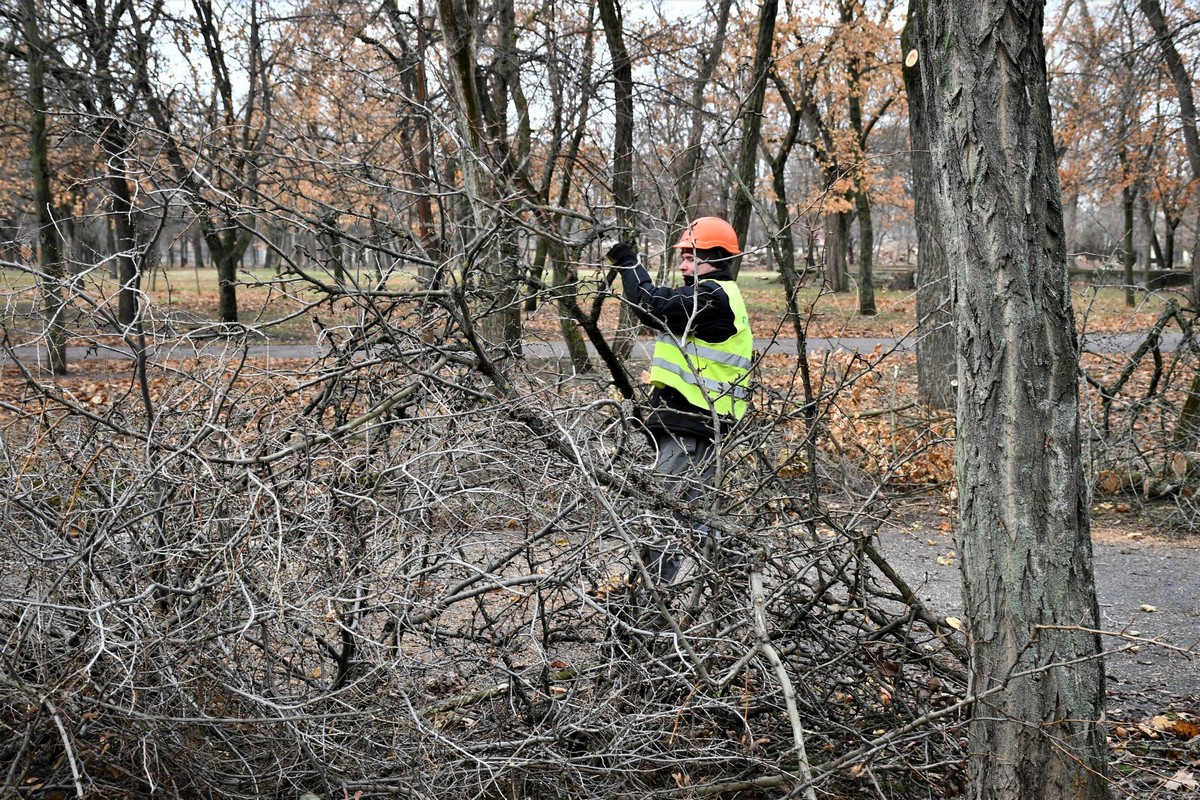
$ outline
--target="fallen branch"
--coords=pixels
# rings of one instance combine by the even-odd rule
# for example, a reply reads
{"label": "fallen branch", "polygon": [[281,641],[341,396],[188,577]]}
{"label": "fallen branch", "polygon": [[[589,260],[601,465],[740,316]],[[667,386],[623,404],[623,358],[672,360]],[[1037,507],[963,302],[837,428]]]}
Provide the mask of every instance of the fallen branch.
{"label": "fallen branch", "polygon": [[755,630],[759,640],[758,647],[766,655],[774,670],[782,690],[786,706],[788,719],[792,729],[794,747],[798,761],[799,774],[806,786],[805,797],[809,800],[815,800],[816,796],[812,784],[810,767],[804,740],[803,730],[796,703],[795,691],[784,665],[771,642],[767,626],[765,608],[765,594],[761,572],[754,568],[749,575],[749,582],[751,594]]}

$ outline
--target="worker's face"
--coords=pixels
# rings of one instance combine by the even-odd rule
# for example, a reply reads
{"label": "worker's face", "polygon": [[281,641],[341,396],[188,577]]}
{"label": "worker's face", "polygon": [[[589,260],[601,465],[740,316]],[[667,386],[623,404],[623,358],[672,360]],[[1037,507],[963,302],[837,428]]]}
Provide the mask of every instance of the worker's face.
{"label": "worker's face", "polygon": [[697,261],[694,252],[690,250],[680,250],[680,272],[686,278],[693,278],[697,276],[701,276],[716,269],[706,261]]}

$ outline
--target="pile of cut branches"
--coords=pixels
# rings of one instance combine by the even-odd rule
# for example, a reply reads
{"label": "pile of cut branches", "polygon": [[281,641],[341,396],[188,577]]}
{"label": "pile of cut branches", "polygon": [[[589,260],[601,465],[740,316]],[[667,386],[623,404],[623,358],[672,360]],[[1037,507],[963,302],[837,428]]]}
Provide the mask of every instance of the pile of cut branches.
{"label": "pile of cut branches", "polygon": [[[255,361],[236,340],[222,356],[108,364],[107,376],[50,382],[30,371],[8,370],[4,382],[2,534],[0,763],[4,792],[252,797],[310,792],[327,797],[394,792],[420,798],[823,795],[950,796],[960,783],[964,710],[963,634],[925,609],[874,548],[872,533],[890,514],[882,479],[826,438],[837,400],[879,367],[867,358],[758,388],[757,411],[721,442],[723,471],[702,505],[687,508],[650,476],[653,462],[634,403],[610,396],[606,381],[566,373],[554,362],[500,358],[456,322],[455,307],[376,306],[332,349],[306,363]],[[674,585],[648,589],[642,554],[665,543],[679,550],[688,565]]]}

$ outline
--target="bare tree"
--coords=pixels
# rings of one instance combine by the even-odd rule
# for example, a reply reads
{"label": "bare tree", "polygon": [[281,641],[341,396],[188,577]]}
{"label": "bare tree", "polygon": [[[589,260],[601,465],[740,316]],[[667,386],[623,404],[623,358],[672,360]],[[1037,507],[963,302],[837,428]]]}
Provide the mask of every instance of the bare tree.
{"label": "bare tree", "polygon": [[[868,110],[866,103],[868,71],[880,68],[864,62],[864,54],[852,47],[846,58],[847,101],[848,119],[860,157],[866,158],[868,138],[875,127],[888,111],[897,96],[896,92],[886,91],[876,98],[877,106]],[[858,251],[859,314],[870,315],[876,314],[874,277],[873,272],[875,238],[868,172],[865,164],[857,167],[854,187],[852,194],[859,230]],[[842,26],[849,30],[871,25],[866,4],[855,0],[842,0],[838,3]],[[881,22],[890,14],[892,3],[886,1],[878,11]]]}
{"label": "bare tree", "polygon": [[39,242],[38,259],[41,269],[39,279],[42,295],[42,306],[46,324],[46,338],[49,370],[54,374],[65,374],[68,369],[66,348],[67,332],[64,316],[66,309],[62,283],[65,276],[61,240],[54,213],[54,200],[49,153],[46,89],[46,44],[43,38],[36,0],[23,0],[22,8],[24,42],[27,49],[28,84],[30,115],[29,145],[31,157],[33,192]]}
{"label": "bare tree", "polygon": [[690,217],[703,215],[694,199],[694,190],[697,174],[704,150],[703,141],[706,112],[705,96],[714,72],[724,52],[732,0],[721,0],[713,13],[713,37],[706,42],[700,65],[693,79],[689,105],[689,117],[688,136],[684,153],[675,172],[675,190],[673,194],[677,198],[678,208],[673,217],[672,230],[683,230]]}
{"label": "bare tree", "polygon": [[922,66],[922,102],[938,185],[939,230],[953,271],[959,382],[957,448],[964,598],[971,630],[971,673],[976,691],[998,693],[976,706],[970,728],[970,797],[990,800],[1074,797],[1107,798],[1105,738],[1100,723],[1104,713],[1104,670],[1097,637],[1098,615],[1092,570],[1088,496],[1080,455],[1076,334],[1066,271],[1061,207],[1046,82],[1042,2],[914,5],[917,55]]}
{"label": "bare tree", "polygon": [[[507,109],[515,87],[512,61],[511,0],[500,0],[496,8],[499,25],[494,60],[485,66],[480,65],[477,25],[480,20],[478,4],[472,0],[438,0],[438,14],[445,41],[457,126],[462,143],[460,154],[472,234],[466,241],[468,271],[481,277],[481,299],[493,308],[480,331],[489,342],[506,351],[520,350],[520,302],[518,278],[521,269],[513,220],[499,206],[505,175],[511,176],[512,158],[508,136]],[[490,176],[494,171],[502,177],[498,182]]]}
{"label": "bare tree", "polygon": [[[255,217],[250,213],[258,190],[258,175],[271,128],[270,57],[263,37],[260,1],[251,0],[248,7],[245,64],[233,66],[228,27],[211,0],[193,0],[194,23],[213,81],[211,97],[194,97],[201,122],[195,127],[188,125],[194,118],[179,112],[179,99],[165,95],[157,78],[152,73],[153,63],[147,51],[134,60],[136,91],[156,129],[176,190],[195,214],[197,236],[203,240],[218,274],[219,320],[235,324],[239,319],[237,304],[238,268],[255,235]],[[146,9],[129,6],[134,39],[145,49],[151,45],[150,29],[164,14],[163,3],[155,3]],[[236,69],[244,69],[247,82],[244,98],[234,87]]]}
{"label": "bare tree", "polygon": [[[623,238],[637,240],[640,234],[634,190],[634,101],[633,62],[625,41],[624,18],[619,0],[598,0],[598,8],[612,65],[613,109],[615,120],[613,131],[612,160],[612,196],[616,214],[616,233]],[[619,358],[626,359],[632,353],[640,326],[630,306],[622,303],[614,349]],[[607,281],[610,285],[615,278],[615,271],[610,270]]]}
{"label": "bare tree", "polygon": [[949,266],[936,225],[935,179],[929,145],[929,123],[924,105],[923,70],[927,64],[920,61],[916,44],[925,36],[920,27],[925,21],[924,15],[915,12],[910,2],[906,26],[902,38],[902,47],[905,57],[903,74],[909,103],[908,112],[911,149],[911,189],[914,205],[914,222],[917,233],[916,307],[917,319],[917,341],[916,346],[918,393],[921,404],[933,409],[953,409],[956,393],[955,339],[950,287],[951,279]]}
{"label": "bare tree", "polygon": [[[415,14],[402,12],[396,2],[389,0],[384,6],[399,53],[395,53],[369,37],[364,29],[358,30],[358,36],[382,48],[389,59],[397,67],[403,88],[404,120],[410,132],[407,138],[411,143],[410,157],[417,195],[415,202],[419,243],[431,264],[442,264],[445,259],[440,250],[444,243],[444,236],[439,234],[435,225],[434,136],[426,64],[433,37],[426,27],[425,0],[418,2]],[[435,288],[439,282],[438,270],[422,264],[423,279]]]}
{"label": "bare tree", "polygon": [[[753,197],[756,190],[758,152],[761,140],[761,122],[763,106],[768,84],[774,43],[775,23],[778,5],[777,0],[762,0],[759,10],[755,50],[749,90],[742,113],[742,134],[739,143],[736,175],[737,179],[737,190],[734,197],[732,224],[739,240],[745,243],[753,207]],[[739,255],[731,264],[731,274],[736,278],[743,259]]]}
{"label": "bare tree", "polygon": [[136,207],[133,199],[138,187],[134,183],[140,171],[133,161],[137,154],[132,138],[137,124],[137,108],[132,96],[119,96],[133,85],[134,64],[149,58],[147,41],[153,36],[154,17],[134,36],[128,37],[128,5],[119,1],[112,8],[104,2],[77,6],[78,31],[63,32],[74,38],[87,57],[88,69],[79,71],[73,82],[74,92],[96,126],[107,169],[105,180],[109,190],[112,224],[116,234],[119,289],[117,321],[128,330],[140,325],[138,310],[142,278],[150,263],[151,247],[143,231],[145,211]]}
{"label": "bare tree", "polygon": [[[1158,42],[1163,60],[1178,95],[1180,119],[1195,190],[1194,208],[1200,209],[1200,136],[1197,125],[1197,111],[1191,79],[1175,45],[1173,34],[1167,23],[1158,0],[1140,0],[1140,7],[1150,23]],[[1200,432],[1200,374],[1198,372],[1185,398],[1175,436],[1177,442],[1195,438]],[[1193,249],[1191,300],[1192,306],[1200,308],[1200,254],[1200,223],[1197,222],[1195,243]]]}
{"label": "bare tree", "polygon": [[[1200,207],[1200,134],[1197,127],[1197,113],[1192,81],[1176,46],[1174,34],[1168,25],[1158,0],[1139,0],[1140,7],[1150,24],[1158,41],[1162,59],[1178,95],[1180,121],[1186,146],[1186,151],[1192,170],[1196,194],[1195,206]],[[1200,307],[1200,259],[1193,258],[1192,304]],[[1196,227],[1196,242],[1192,252],[1200,252],[1200,225]]]}

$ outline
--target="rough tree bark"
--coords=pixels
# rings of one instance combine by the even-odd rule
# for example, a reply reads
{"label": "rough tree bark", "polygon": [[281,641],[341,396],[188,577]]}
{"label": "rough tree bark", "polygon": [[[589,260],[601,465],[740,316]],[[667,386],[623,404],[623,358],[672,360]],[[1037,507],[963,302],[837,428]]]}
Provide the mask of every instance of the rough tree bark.
{"label": "rough tree bark", "polygon": [[110,171],[105,179],[110,189],[109,207],[118,249],[116,255],[117,273],[120,284],[118,295],[118,322],[131,327],[137,320],[142,276],[148,248],[139,236],[137,218],[140,212],[133,202],[135,187],[131,189],[130,172],[124,167],[132,150],[127,123],[121,112],[117,94],[123,78],[114,71],[114,54],[118,62],[122,57],[143,60],[149,57],[144,48],[146,36],[134,38],[132,52],[113,54],[120,31],[126,24],[123,5],[119,4],[107,14],[102,4],[94,10],[86,5],[80,7],[82,36],[94,60],[94,68],[79,82],[91,90],[82,92],[81,100],[99,127],[99,138]]}
{"label": "rough tree bark", "polygon": [[825,244],[825,281],[830,291],[837,292],[845,292],[849,289],[848,273],[848,255],[850,232],[849,212],[839,211],[826,214],[827,226]]}
{"label": "rough tree bark", "polygon": [[[485,94],[485,108],[499,174],[506,185],[514,185],[519,163],[528,163],[531,137],[528,103],[521,88],[516,35],[516,14],[513,0],[499,0],[496,5],[496,35],[495,58],[487,81],[491,86],[491,95]],[[523,266],[519,231],[515,221],[520,203],[515,197],[504,199],[498,230],[499,268],[494,288],[498,313],[493,324],[496,334],[511,352],[522,353],[521,330],[521,291]],[[509,140],[509,106],[511,102],[516,113],[514,141]]]}
{"label": "rough tree bark", "polygon": [[859,295],[859,313],[866,316],[877,314],[874,289],[873,266],[874,231],[869,195],[865,188],[861,187],[855,190],[854,197],[859,234],[858,261]]}
{"label": "rough tree bark", "polygon": [[[438,0],[438,14],[448,61],[458,129],[464,146],[461,162],[471,236],[485,236],[487,241],[470,267],[480,275],[482,301],[493,309],[481,317],[479,330],[489,345],[499,347],[502,353],[519,351],[519,299],[516,292],[515,271],[518,266],[513,260],[512,231],[506,222],[493,221],[497,214],[497,188],[490,172],[505,170],[503,153],[508,144],[496,136],[500,125],[497,106],[487,94],[486,75],[477,74],[478,49],[476,25],[481,16],[476,0]],[[503,95],[507,89],[501,78],[498,91]],[[493,235],[486,232],[494,224],[498,233]],[[489,104],[494,123],[489,130]]]}
{"label": "rough tree bark", "polygon": [[[757,173],[757,157],[761,133],[761,119],[773,47],[775,26],[778,4],[777,0],[763,0],[761,4],[750,94],[743,108],[742,138],[739,145],[738,168],[738,182],[734,200],[732,225],[744,250],[752,209]],[[742,261],[741,255],[732,261],[731,274],[736,278]]]}
{"label": "rough tree bark", "polygon": [[[875,315],[876,311],[873,274],[874,236],[872,213],[869,197],[869,180],[864,170],[858,170],[852,197],[854,203],[859,232],[858,263],[859,295],[859,313],[863,315]],[[862,67],[859,54],[851,51],[846,66],[847,87],[848,91],[847,106],[849,121],[858,143],[860,153],[865,155],[868,132],[863,116]],[[841,17],[843,25],[850,26],[855,20],[855,14],[862,14],[862,8],[857,2],[841,3]]]}
{"label": "rough tree bark", "polygon": [[1127,307],[1133,307],[1136,301],[1134,289],[1134,268],[1136,260],[1134,233],[1135,206],[1137,189],[1130,181],[1122,189],[1122,210],[1123,224],[1122,253],[1123,281],[1125,285],[1124,296],[1124,302]]}
{"label": "rough tree bark", "polygon": [[923,95],[922,65],[916,55],[915,44],[924,34],[921,28],[923,17],[910,11],[901,44],[905,57],[903,73],[909,104],[909,126],[911,145],[912,186],[918,249],[917,255],[916,288],[917,340],[916,344],[918,399],[923,406],[939,410],[953,409],[955,397],[955,337],[951,304],[949,265],[936,230],[935,182],[928,143],[928,122],[920,99]]}
{"label": "rough tree bark", "polygon": [[915,44],[925,68],[921,99],[928,122],[941,234],[953,272],[959,385],[957,463],[964,585],[974,693],[997,692],[977,704],[969,728],[969,797],[978,800],[1096,799],[1108,797],[1103,729],[1104,671],[1097,634],[1098,613],[1093,580],[1087,494],[1080,456],[1076,333],[1070,299],[1056,161],[1047,94],[1042,1],[950,0],[913,4],[922,34]]}
{"label": "rough tree bark", "polygon": [[43,311],[46,321],[48,364],[51,374],[62,375],[68,372],[66,344],[67,336],[63,315],[65,310],[62,286],[64,271],[61,240],[53,212],[52,178],[49,161],[45,88],[45,43],[42,37],[35,0],[24,0],[22,7],[25,43],[28,51],[31,162],[35,205],[39,236],[39,261],[43,274],[42,280]]}

